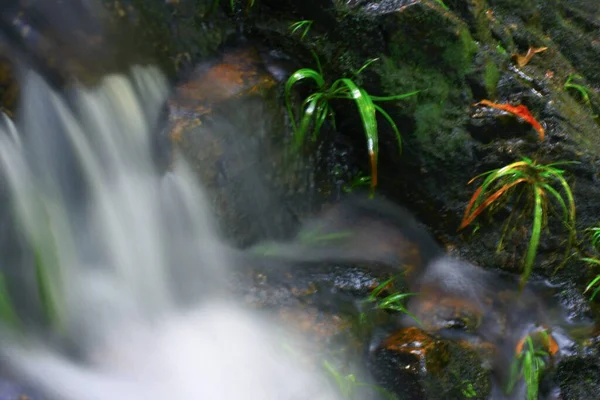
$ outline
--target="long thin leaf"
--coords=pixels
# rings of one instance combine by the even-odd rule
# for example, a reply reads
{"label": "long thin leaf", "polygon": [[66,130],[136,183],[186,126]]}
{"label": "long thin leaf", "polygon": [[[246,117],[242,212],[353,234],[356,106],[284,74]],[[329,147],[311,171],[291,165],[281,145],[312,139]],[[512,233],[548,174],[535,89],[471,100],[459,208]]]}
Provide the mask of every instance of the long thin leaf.
{"label": "long thin leaf", "polygon": [[469,217],[463,220],[459,229],[462,229],[469,225],[481,212],[505,193],[510,189],[518,184],[526,181],[526,178],[521,178],[509,184],[507,184],[491,195],[474,211],[473,211]]}
{"label": "long thin leaf", "polygon": [[537,252],[541,234],[542,218],[542,202],[543,190],[535,185],[534,190],[535,201],[534,204],[534,217],[530,240],[525,260],[525,269],[521,278],[521,287],[522,289],[531,273]]}
{"label": "long thin leaf", "polygon": [[342,78],[335,82],[332,86],[333,91],[338,86],[346,86],[349,90],[353,99],[357,105],[367,140],[367,149],[369,153],[371,168],[371,188],[377,187],[377,173],[378,147],[378,136],[377,123],[375,115],[376,110],[371,99],[364,89],[360,88],[351,80],[346,78]]}
{"label": "long thin leaf", "polygon": [[420,93],[420,89],[416,91],[408,92],[400,95],[384,96],[370,96],[372,100],[372,101],[376,102],[383,101],[392,101],[405,99]]}
{"label": "long thin leaf", "polygon": [[396,124],[395,123],[389,114],[378,105],[374,104],[375,109],[380,112],[380,113],[388,122],[394,132],[398,145],[400,155],[402,152],[402,138]]}
{"label": "long thin leaf", "polygon": [[296,132],[297,128],[296,119],[292,107],[291,95],[292,91],[294,85],[299,82],[305,80],[311,80],[315,82],[319,90],[324,90],[325,82],[321,74],[315,70],[307,68],[303,68],[298,70],[288,78],[286,82],[285,89],[285,97],[286,107],[291,120],[293,130]]}

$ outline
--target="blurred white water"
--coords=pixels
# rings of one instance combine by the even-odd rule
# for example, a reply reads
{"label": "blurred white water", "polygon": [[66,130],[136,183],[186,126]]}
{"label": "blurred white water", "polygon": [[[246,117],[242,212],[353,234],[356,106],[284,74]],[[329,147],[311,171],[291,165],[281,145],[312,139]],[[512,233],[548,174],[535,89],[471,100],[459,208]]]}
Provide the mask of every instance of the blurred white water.
{"label": "blurred white water", "polygon": [[[265,321],[228,303],[219,291],[231,263],[230,250],[220,243],[203,194],[182,161],[164,176],[153,164],[151,133],[169,89],[161,73],[152,67],[134,67],[129,76],[108,76],[92,90],[74,84],[67,96],[56,93],[40,76],[28,71],[22,82],[21,112],[16,126],[6,118],[0,140],[0,162],[21,233],[40,259],[56,313],[58,342],[78,349],[77,358],[69,354],[53,340],[48,340],[49,331],[26,329],[17,339],[6,333],[0,346],[5,365],[17,377],[37,387],[49,398],[70,400],[249,399],[263,400],[310,399],[334,399],[335,395],[313,366],[298,363],[282,350],[275,328]],[[32,267],[8,264],[4,269]],[[37,296],[32,289],[23,296]]]}

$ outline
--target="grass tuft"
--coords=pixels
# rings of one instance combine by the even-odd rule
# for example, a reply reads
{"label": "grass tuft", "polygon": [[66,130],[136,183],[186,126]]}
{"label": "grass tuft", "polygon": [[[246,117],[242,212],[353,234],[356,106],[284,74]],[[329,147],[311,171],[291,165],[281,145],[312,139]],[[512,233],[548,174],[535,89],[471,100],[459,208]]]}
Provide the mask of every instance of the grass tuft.
{"label": "grass tuft", "polygon": [[310,20],[302,20],[292,23],[289,27],[292,35],[296,33],[297,32],[301,32],[300,39],[304,39],[308,33],[314,21]]}
{"label": "grass tuft", "polygon": [[[549,357],[549,353],[539,348],[535,344],[530,334],[526,339],[522,350],[516,356],[511,366],[511,370],[509,382],[507,386],[507,392],[511,393],[519,380],[524,379],[527,390],[526,392],[527,400],[538,400],[539,386],[542,374],[545,368],[545,358]],[[542,336],[543,344],[550,344],[550,337],[546,331],[542,331],[538,333]]]}
{"label": "grass tuft", "polygon": [[[498,250],[502,248],[503,239],[510,228],[515,229],[520,223],[520,218],[528,215],[532,215],[532,221],[529,244],[524,261],[524,269],[521,280],[521,287],[525,284],[531,273],[536,256],[542,231],[547,222],[550,198],[554,200],[560,207],[562,211],[562,222],[569,232],[564,261],[558,266],[557,270],[563,266],[571,250],[576,236],[575,223],[576,213],[574,199],[569,185],[564,177],[564,171],[558,168],[559,165],[569,164],[575,162],[560,162],[544,165],[526,158],[520,161],[512,163],[502,168],[489,171],[472,179],[469,183],[485,176],[484,182],[477,189],[471,198],[463,217],[459,230],[463,229],[472,223],[484,210],[489,209],[493,212],[509,198],[515,200],[516,205],[521,205],[520,200],[524,194],[526,200],[524,209],[514,208],[511,213],[506,223],[499,243]],[[518,214],[516,220],[513,224],[514,215]],[[553,185],[558,185],[559,189],[554,188]]]}
{"label": "grass tuft", "polygon": [[[339,78],[329,85],[325,80],[319,60],[315,55],[317,69],[305,68],[300,69],[293,73],[287,81],[285,87],[285,100],[294,133],[294,145],[297,150],[304,142],[312,126],[312,141],[316,139],[325,121],[329,118],[331,122],[335,127],[335,115],[329,101],[337,99],[354,100],[361,118],[366,138],[371,170],[371,188],[374,189],[377,184],[377,165],[379,149],[378,132],[376,113],[379,112],[389,124],[395,133],[400,154],[402,150],[402,139],[398,128],[389,114],[375,102],[394,101],[405,99],[418,93],[417,91],[400,95],[380,97],[371,95],[363,88],[358,85],[350,78]],[[312,82],[316,89],[302,102],[302,114],[298,119],[292,109],[292,89],[298,82]],[[378,59],[373,59],[368,61],[354,74],[353,79],[365,70],[369,65]]]}
{"label": "grass tuft", "polygon": [[417,295],[419,293],[408,293],[394,292],[383,297],[380,296],[391,286],[395,278],[391,278],[378,285],[370,294],[365,301],[368,303],[375,303],[377,309],[404,313],[412,318],[420,325],[420,322],[418,318],[405,308],[404,300],[411,296]]}

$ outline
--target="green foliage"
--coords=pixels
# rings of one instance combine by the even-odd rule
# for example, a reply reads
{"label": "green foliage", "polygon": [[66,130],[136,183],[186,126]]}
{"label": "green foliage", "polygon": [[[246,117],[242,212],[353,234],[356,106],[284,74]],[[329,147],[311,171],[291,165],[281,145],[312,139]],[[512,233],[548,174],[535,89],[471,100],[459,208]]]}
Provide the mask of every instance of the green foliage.
{"label": "green foliage", "polygon": [[338,388],[341,395],[344,399],[350,400],[359,399],[357,388],[366,388],[379,394],[390,400],[397,400],[397,396],[396,396],[380,386],[364,382],[359,381],[354,374],[350,374],[344,375],[333,366],[332,364],[325,360],[323,363],[324,368],[334,380]]}
{"label": "green foliage", "polygon": [[[589,283],[584,292],[585,293],[586,293],[595,287],[595,289],[592,293],[591,298],[592,301],[600,291],[600,274],[599,274]],[[596,258],[582,258],[581,260],[589,263],[595,266],[600,266],[600,260]]]}
{"label": "green foliage", "polygon": [[294,34],[298,31],[302,32],[300,38],[304,39],[308,33],[312,25],[313,21],[311,20],[302,20],[294,23],[290,25],[289,29],[290,29],[292,35]]}
{"label": "green foliage", "polygon": [[[297,150],[303,143],[312,125],[312,140],[315,140],[326,119],[329,118],[335,127],[335,117],[334,112],[330,105],[330,101],[336,99],[352,100],[356,103],[362,122],[367,142],[371,168],[371,189],[377,185],[377,164],[379,148],[378,139],[378,129],[376,115],[377,111],[385,118],[392,128],[396,136],[400,153],[402,149],[402,141],[400,133],[391,116],[375,102],[401,100],[419,93],[416,91],[400,95],[381,97],[369,95],[365,89],[359,86],[351,78],[341,78],[336,80],[330,85],[326,82],[318,57],[315,57],[317,65],[317,70],[306,68],[299,69],[290,76],[285,86],[285,97],[287,109],[290,117],[294,134],[294,145]],[[302,105],[302,114],[298,121],[293,111],[292,102],[292,89],[296,83],[310,80],[317,88],[305,99]],[[378,59],[372,59],[367,62],[354,74],[353,79],[357,76],[366,68]]]}
{"label": "green foliage", "polygon": [[[573,162],[559,162],[545,165],[539,164],[527,158],[523,158],[522,161],[512,163],[502,168],[486,172],[472,179],[470,183],[481,177],[486,177],[482,184],[473,195],[468,205],[459,229],[463,229],[474,221],[485,209],[489,209],[493,212],[501,206],[510,198],[514,199],[517,206],[522,206],[521,199],[525,196],[525,207],[514,207],[506,223],[498,248],[500,251],[505,236],[509,229],[514,229],[522,225],[521,219],[529,214],[533,216],[531,231],[528,249],[525,257],[521,285],[524,285],[532,270],[541,236],[542,229],[546,225],[549,212],[549,199],[553,198],[558,204],[562,211],[562,222],[569,232],[564,262],[556,268],[563,267],[571,250],[576,235],[575,226],[575,203],[570,187],[563,175],[564,171],[556,167]],[[552,186],[557,184],[563,192],[566,200],[560,192]]]}
{"label": "green foliage", "polygon": [[[527,400],[537,400],[540,380],[545,367],[545,363],[544,359],[549,356],[548,352],[538,349],[535,345],[531,336],[527,336],[523,349],[516,357],[511,366],[511,370],[509,382],[507,386],[507,392],[510,393],[513,391],[516,384],[520,379],[524,379],[527,389]],[[545,343],[549,343],[549,337],[546,331],[540,332]]]}
{"label": "green foliage", "polygon": [[410,296],[416,295],[418,293],[408,293],[394,292],[382,298],[379,297],[391,285],[395,278],[390,278],[379,285],[372,291],[365,301],[368,303],[374,303],[379,310],[387,310],[404,313],[408,315],[420,324],[418,318],[408,311],[404,305],[404,300]]}
{"label": "green foliage", "polygon": [[600,250],[600,225],[594,227],[586,229],[586,231],[590,237],[592,246],[597,250]]}
{"label": "green foliage", "polygon": [[592,107],[590,97],[589,98],[590,89],[580,84],[573,82],[576,80],[580,80],[584,78],[580,75],[574,74],[570,74],[567,79],[564,85],[565,90],[571,89],[577,91],[581,96],[584,101],[590,108]]}

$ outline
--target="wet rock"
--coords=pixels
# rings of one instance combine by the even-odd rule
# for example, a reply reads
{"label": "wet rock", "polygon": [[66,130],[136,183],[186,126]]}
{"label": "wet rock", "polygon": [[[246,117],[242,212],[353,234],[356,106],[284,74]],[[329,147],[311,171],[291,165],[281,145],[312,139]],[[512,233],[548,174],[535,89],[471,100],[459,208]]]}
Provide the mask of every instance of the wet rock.
{"label": "wet rock", "polygon": [[165,1],[129,0],[102,0],[105,7],[112,17],[111,23],[127,30],[121,37],[128,37],[135,43],[136,53],[142,52],[152,57],[172,79],[179,78],[183,74],[188,72],[199,62],[218,54],[220,46],[225,42],[227,33],[232,30],[232,23],[222,9],[229,6],[229,2],[217,2],[210,0],[201,0],[197,1],[187,0]]}
{"label": "wet rock", "polygon": [[284,200],[283,195],[290,189],[294,195],[306,189],[307,182],[298,182],[307,175],[294,175],[292,170],[288,168],[289,142],[282,108],[278,100],[275,81],[265,68],[255,48],[249,46],[229,51],[221,59],[199,65],[188,81],[179,86],[169,104],[169,138],[175,149],[188,160],[204,186],[208,188],[227,236],[242,245],[267,237],[281,237],[292,228],[295,222],[295,216]]}
{"label": "wet rock", "polygon": [[380,346],[374,353],[370,362],[370,369],[379,383],[403,398],[410,399],[456,399],[471,398],[484,399],[488,398],[491,388],[489,372],[483,365],[481,357],[482,352],[464,343],[447,341],[432,336],[417,328],[411,327],[398,332],[386,338]]}
{"label": "wet rock", "polygon": [[580,400],[597,398],[600,391],[600,367],[596,359],[591,357],[585,358],[571,358],[560,363],[557,370],[556,379],[560,386],[560,400]]}

